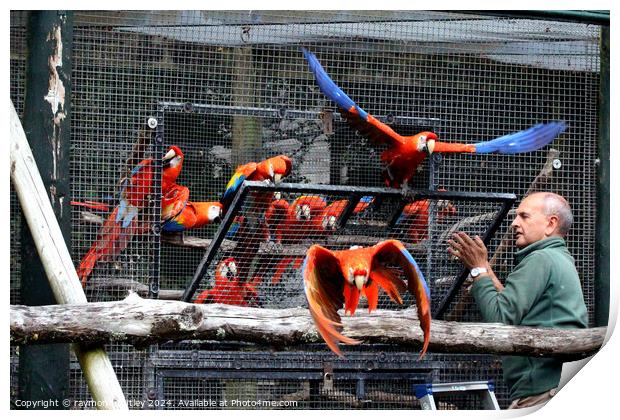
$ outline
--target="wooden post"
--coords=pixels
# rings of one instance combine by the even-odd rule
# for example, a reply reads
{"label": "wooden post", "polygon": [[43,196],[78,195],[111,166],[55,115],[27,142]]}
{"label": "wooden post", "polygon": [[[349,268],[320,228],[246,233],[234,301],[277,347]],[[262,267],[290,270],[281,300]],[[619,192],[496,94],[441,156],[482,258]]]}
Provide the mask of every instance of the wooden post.
{"label": "wooden post", "polygon": [[[41,11],[32,11],[28,13],[27,42],[26,90],[24,105],[23,126],[31,141],[32,152],[38,167],[42,181],[64,238],[66,246],[70,249],[71,225],[69,172],[71,73],[72,12],[65,13],[53,10]],[[70,352],[69,345],[22,346],[19,350],[19,399],[23,401],[65,400],[69,397],[70,375]],[[52,304],[56,302],[26,222],[22,220],[20,232],[21,275],[20,280],[20,300],[22,304],[32,306]]]}
{"label": "wooden post", "polygon": [[[23,213],[31,231],[38,254],[42,262],[56,301],[61,304],[75,304],[88,303],[83,291],[61,231],[52,208],[29,146],[25,133],[14,107],[11,101],[10,108],[10,160],[11,180],[19,198]],[[102,347],[90,348],[75,344],[72,348],[80,363],[91,393],[99,409],[128,409],[127,403],[108,357]]]}
{"label": "wooden post", "polygon": [[[245,163],[249,161],[259,160],[258,152],[262,145],[262,123],[259,117],[247,115],[234,115],[232,125],[232,153],[231,155],[233,172],[237,165]],[[255,95],[256,71],[254,68],[252,46],[242,46],[234,48],[233,53],[233,67],[234,71],[233,88],[233,105],[242,109],[255,106]]]}

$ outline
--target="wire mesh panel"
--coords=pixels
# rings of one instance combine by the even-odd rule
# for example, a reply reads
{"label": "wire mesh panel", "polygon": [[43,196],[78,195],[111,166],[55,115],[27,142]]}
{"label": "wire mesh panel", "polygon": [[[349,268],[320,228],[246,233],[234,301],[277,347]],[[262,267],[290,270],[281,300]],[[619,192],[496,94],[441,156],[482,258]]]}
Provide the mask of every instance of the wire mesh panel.
{"label": "wire mesh panel", "polygon": [[[162,298],[181,298],[220,227],[217,223],[181,234],[161,233],[160,159],[168,146],[177,144],[186,153],[179,183],[189,187],[192,201],[218,201],[235,167],[283,153],[293,158],[293,169],[286,183],[372,188],[384,187],[380,157],[385,148],[370,142],[340,118],[335,106],[318,88],[299,47],[305,47],[316,55],[331,78],[360,106],[404,136],[431,129],[442,140],[466,143],[487,140],[545,121],[565,120],[569,128],[549,146],[537,151],[511,156],[435,155],[421,164],[411,182],[410,189],[514,194],[519,198],[533,190],[551,190],[567,197],[576,217],[567,245],[575,258],[591,320],[594,308],[595,171],[600,28],[592,25],[544,20],[506,18],[448,12],[404,11],[84,11],[75,13],[73,55],[71,193],[74,204],[72,241],[75,266],[106,233],[102,226],[121,202],[133,169],[143,159],[150,159],[153,184],[142,190],[135,223],[124,227],[123,236],[99,257],[85,283],[88,299],[94,301],[121,299],[128,290]],[[476,235],[486,231],[499,210],[498,202],[416,197],[407,199],[361,195],[354,200],[345,190],[327,192],[280,191],[280,195],[249,194],[222,238],[193,298],[264,307],[304,306],[300,261],[311,242],[338,249],[375,243],[380,239],[394,238],[406,243],[432,286],[434,311],[460,274],[460,265],[448,258],[445,240],[457,228]],[[114,343],[108,347],[123,388],[132,398],[143,399],[151,392],[221,395],[224,380],[240,395],[313,395],[310,407],[415,408],[406,391],[408,378],[365,377],[362,392],[359,378],[334,378],[337,392],[329,398],[321,382],[266,377],[228,378],[194,377],[188,382],[166,375],[157,386],[151,360],[161,356],[158,347],[140,351]],[[499,403],[507,403],[496,357],[428,355],[439,364],[434,375],[444,381],[497,379]],[[26,12],[11,12],[11,96],[19,113],[24,105]],[[488,244],[495,272],[502,280],[511,271],[515,244],[509,233],[510,213]],[[477,309],[463,286],[446,309],[446,319],[461,321],[479,320]],[[17,304],[19,258],[11,247],[11,301]],[[76,400],[88,399],[85,385],[77,369],[72,375],[72,392]],[[11,200],[11,235],[19,230],[16,201]],[[344,209],[335,204],[356,201],[343,224],[337,224]],[[187,358],[182,347],[167,360],[170,367]],[[475,402],[446,402],[460,408],[475,408]],[[255,362],[262,359],[248,348],[242,356]],[[233,361],[243,357],[224,345]],[[382,296],[381,307],[392,307],[388,299]],[[368,403],[359,395],[374,395]],[[146,125],[151,117],[158,125]]]}

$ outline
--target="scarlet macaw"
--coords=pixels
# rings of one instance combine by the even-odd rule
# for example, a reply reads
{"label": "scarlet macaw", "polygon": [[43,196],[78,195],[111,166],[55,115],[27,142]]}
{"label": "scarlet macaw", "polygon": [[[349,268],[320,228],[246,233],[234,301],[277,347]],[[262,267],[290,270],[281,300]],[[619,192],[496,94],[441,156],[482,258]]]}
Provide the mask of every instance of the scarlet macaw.
{"label": "scarlet macaw", "polygon": [[548,144],[566,128],[566,123],[562,121],[538,124],[526,130],[503,136],[493,140],[470,144],[439,142],[436,134],[428,131],[422,132],[412,136],[403,136],[362,109],[351,99],[332,81],[315,56],[306,49],[301,48],[305,57],[321,91],[331,100],[337,104],[341,114],[351,127],[373,142],[389,146],[381,155],[381,160],[385,167],[383,174],[386,185],[395,188],[406,187],[409,181],[415,174],[417,168],[427,155],[434,152],[443,153],[475,153],[480,154],[497,152],[507,154],[511,154],[534,151]]}
{"label": "scarlet macaw", "polygon": [[[333,202],[324,209],[322,219],[322,227],[326,230],[335,230],[337,222],[347,206],[349,201],[345,199],[343,200],[338,200]],[[357,203],[353,211],[353,214],[357,214],[365,210],[373,200],[373,197],[365,196]]]}
{"label": "scarlet macaw", "polygon": [[[401,215],[398,220],[397,225],[406,226],[406,238],[414,244],[421,242],[428,238],[429,213],[430,201],[429,199],[415,201],[405,206]],[[455,206],[449,200],[438,200],[437,205],[437,221],[441,222],[450,216],[456,215],[457,211]]]}
{"label": "scarlet macaw", "polygon": [[257,276],[250,283],[242,283],[238,276],[237,266],[236,261],[232,258],[227,258],[219,263],[216,269],[213,287],[200,293],[194,301],[199,304],[206,303],[214,303],[227,304],[241,306],[250,306],[256,303],[258,296],[256,288],[261,279]]}
{"label": "scarlet macaw", "polygon": [[[292,166],[292,162],[290,158],[284,155],[280,155],[265,160],[259,163],[252,162],[239,166],[229,181],[223,194],[220,200],[225,212],[227,211],[229,206],[232,202],[236,193],[239,189],[245,180],[252,181],[269,181],[275,184],[279,183],[283,177],[287,176],[291,172]],[[272,196],[266,194],[256,195],[256,198],[261,198],[257,201],[267,203],[264,198]]]}
{"label": "scarlet macaw", "polygon": [[82,259],[77,269],[77,274],[84,286],[97,261],[111,261],[125,249],[133,236],[143,232],[148,228],[145,223],[139,220],[140,211],[148,206],[149,197],[153,192],[153,179],[154,171],[152,159],[144,159],[130,172],[129,176],[121,181],[121,188],[119,203],[105,221],[96,240]]}
{"label": "scarlet macaw", "polygon": [[[341,251],[332,251],[315,244],[308,250],[303,267],[304,288],[310,311],[318,331],[330,349],[342,357],[342,353],[338,346],[338,341],[348,344],[359,344],[359,342],[341,334],[341,318],[337,311],[344,306],[345,314],[353,315],[358,305],[360,295],[367,297],[369,313],[377,308],[379,286],[383,289],[393,301],[402,305],[403,301],[400,295],[406,289],[415,296],[420,325],[424,333],[424,342],[420,355],[422,359],[429,345],[431,320],[430,309],[430,292],[423,275],[412,256],[398,240],[387,240],[368,248],[356,247]],[[398,266],[403,272],[407,280],[406,284],[388,264]]]}
{"label": "scarlet macaw", "polygon": [[162,181],[161,186],[163,195],[165,195],[168,190],[174,186],[181,171],[184,160],[184,155],[179,147],[172,145],[162,159]]}
{"label": "scarlet macaw", "polygon": [[277,243],[287,244],[298,243],[314,234],[315,236],[320,234],[322,230],[322,214],[327,205],[325,201],[319,196],[300,196],[289,206],[286,212],[286,216],[276,229],[275,238]]}

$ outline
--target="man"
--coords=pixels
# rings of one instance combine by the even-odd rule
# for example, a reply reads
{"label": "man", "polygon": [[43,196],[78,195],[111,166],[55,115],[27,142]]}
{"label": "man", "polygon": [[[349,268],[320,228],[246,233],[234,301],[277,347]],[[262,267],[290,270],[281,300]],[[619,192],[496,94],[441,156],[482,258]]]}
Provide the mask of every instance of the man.
{"label": "man", "polygon": [[[564,239],[574,218],[568,203],[563,197],[553,193],[539,192],[527,196],[518,207],[515,219],[511,225],[519,249],[515,256],[516,267],[507,278],[504,287],[495,275],[487,259],[487,249],[479,236],[473,238],[462,232],[457,232],[449,242],[449,252],[460,260],[470,271],[474,281],[471,291],[486,322],[501,322],[506,324],[536,327],[571,328],[587,328],[587,312],[577,271]],[[541,358],[508,356],[503,359],[504,378],[509,388],[512,401],[509,409],[528,407],[546,402],[555,394],[561,375],[562,363],[554,358]]]}

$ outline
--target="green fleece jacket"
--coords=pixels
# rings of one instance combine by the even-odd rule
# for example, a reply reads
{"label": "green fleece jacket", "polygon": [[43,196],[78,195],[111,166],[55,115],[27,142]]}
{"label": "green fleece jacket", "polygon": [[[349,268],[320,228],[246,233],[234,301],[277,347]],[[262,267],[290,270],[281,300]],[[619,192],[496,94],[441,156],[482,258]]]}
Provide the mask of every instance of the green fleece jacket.
{"label": "green fleece jacket", "polygon": [[[499,322],[510,325],[559,328],[587,328],[587,313],[579,278],[574,263],[563,238],[552,237],[534,243],[518,251],[515,256],[516,268],[506,279],[504,291],[497,292],[490,277],[485,276],[475,281],[471,291],[477,303],[485,322]],[[563,363],[553,358],[541,358],[508,356],[503,359],[504,379],[510,390],[511,399],[539,394],[558,386]]]}

